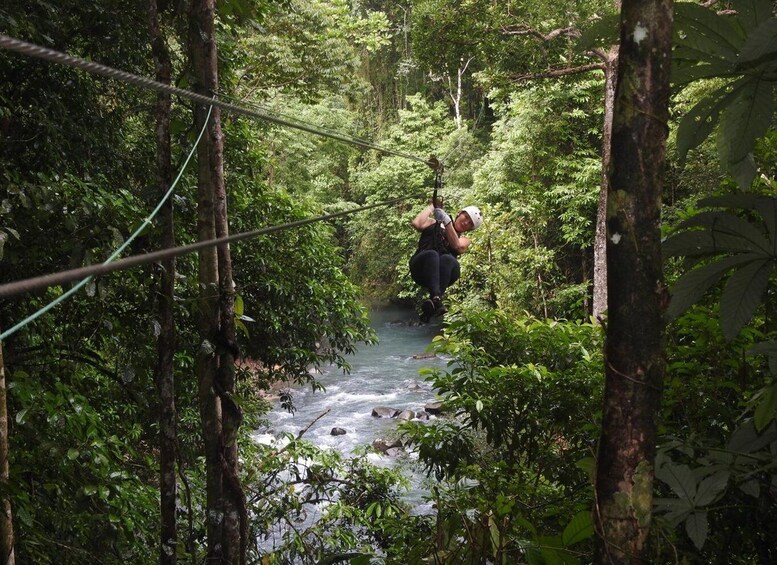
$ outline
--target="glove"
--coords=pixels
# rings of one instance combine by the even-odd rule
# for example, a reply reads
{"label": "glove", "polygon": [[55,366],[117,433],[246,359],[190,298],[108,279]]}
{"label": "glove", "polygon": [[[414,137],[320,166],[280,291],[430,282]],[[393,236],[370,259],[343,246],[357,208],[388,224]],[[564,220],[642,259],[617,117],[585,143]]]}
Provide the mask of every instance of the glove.
{"label": "glove", "polygon": [[433,212],[434,217],[438,222],[442,222],[446,226],[452,221],[449,215],[441,208],[435,208]]}

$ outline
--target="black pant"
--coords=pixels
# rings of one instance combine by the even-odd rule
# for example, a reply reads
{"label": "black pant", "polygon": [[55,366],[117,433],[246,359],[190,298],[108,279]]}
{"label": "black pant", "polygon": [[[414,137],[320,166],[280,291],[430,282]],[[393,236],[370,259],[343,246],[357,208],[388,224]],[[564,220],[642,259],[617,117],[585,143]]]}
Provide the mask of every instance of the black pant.
{"label": "black pant", "polygon": [[435,250],[429,249],[417,253],[411,258],[409,263],[411,276],[415,282],[429,290],[431,297],[437,296],[441,297],[449,286],[458,280],[460,273],[460,267],[457,258],[450,254],[440,254]]}

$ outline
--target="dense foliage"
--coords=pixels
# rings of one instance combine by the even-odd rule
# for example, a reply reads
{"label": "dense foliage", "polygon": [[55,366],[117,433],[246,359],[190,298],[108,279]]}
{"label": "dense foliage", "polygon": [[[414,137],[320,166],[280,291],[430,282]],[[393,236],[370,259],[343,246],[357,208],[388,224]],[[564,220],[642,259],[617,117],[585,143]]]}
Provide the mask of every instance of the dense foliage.
{"label": "dense foliage", "polygon": [[[282,382],[284,407],[293,408],[293,386],[317,386],[314,369],[330,363],[348,371],[348,353],[375,339],[362,303],[389,300],[412,305],[420,295],[407,270],[418,236],[408,225],[431,195],[434,172],[424,164],[244,117],[223,114],[230,231],[236,233],[403,197],[397,205],[263,236],[233,246],[237,339],[244,361],[239,368],[236,400],[244,411],[240,453],[253,544],[249,558],[260,563],[586,563],[592,560],[595,453],[600,430],[604,367],[602,326],[590,319],[594,234],[602,170],[603,82],[594,47],[614,41],[612,3],[395,0],[229,0],[217,6],[221,96],[233,103],[426,158],[436,154],[446,165],[441,192],[449,212],[477,203],[486,219],[461,262],[463,277],[445,296],[451,310],[433,351],[451,360],[446,371],[426,371],[446,410],[436,420],[406,424],[401,431],[427,473],[436,514],[418,517],[402,500],[402,473],[371,466],[365,454],[349,459],[291,436],[263,446],[250,437],[271,405],[260,398],[265,389]],[[706,7],[684,2],[678,8],[670,146],[662,213],[667,279],[667,368],[660,419],[651,552],[653,562],[775,563],[777,504],[777,284],[777,142],[774,63],[776,16],[769,0],[733,0]],[[152,563],[158,559],[158,398],[154,380],[157,338],[158,267],[146,266],[102,277],[1,344],[8,393],[10,476],[1,493],[11,501],[18,561],[34,563]],[[75,70],[1,51],[0,90],[0,283],[102,261],[136,229],[156,203],[153,93]],[[0,6],[1,32],[145,76],[153,76],[145,3],[33,1]],[[200,562],[205,551],[205,477],[194,362],[199,350],[197,259],[190,255],[177,260],[174,310],[179,333],[175,361],[179,454],[179,559]],[[183,88],[192,83],[182,7],[160,1],[165,36],[173,54],[174,81]],[[174,197],[177,242],[196,241],[196,167],[185,170]],[[68,290],[56,287],[0,302],[0,329],[4,330]],[[175,101],[172,112],[174,168],[180,167],[196,137],[189,102]],[[143,231],[127,252],[151,251],[158,225]],[[585,64],[593,70],[553,75]]]}

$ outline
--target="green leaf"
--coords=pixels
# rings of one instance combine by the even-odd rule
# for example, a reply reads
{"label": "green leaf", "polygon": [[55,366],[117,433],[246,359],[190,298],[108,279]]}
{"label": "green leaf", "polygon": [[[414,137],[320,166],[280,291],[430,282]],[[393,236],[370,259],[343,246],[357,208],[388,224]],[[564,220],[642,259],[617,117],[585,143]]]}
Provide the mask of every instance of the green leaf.
{"label": "green leaf", "polygon": [[746,494],[750,496],[755,498],[759,498],[760,492],[760,485],[758,479],[752,479],[740,485],[739,486],[740,490]]}
{"label": "green leaf", "polygon": [[726,61],[712,61],[707,64],[679,65],[674,65],[671,72],[671,82],[676,86],[681,86],[700,79],[726,76],[732,73],[732,66]]}
{"label": "green leaf", "polygon": [[770,275],[774,269],[775,263],[768,259],[753,262],[737,270],[729,279],[725,287],[721,298],[720,309],[721,324],[724,335],[729,341],[735,337],[744,325],[749,322],[760,303],[768,284]]}
{"label": "green leaf", "polygon": [[620,39],[620,14],[616,12],[608,14],[594,22],[593,24],[584,30],[577,42],[577,46],[582,50],[589,50],[598,47],[606,47],[618,44]]}
{"label": "green leaf", "polygon": [[747,351],[747,355],[757,355],[761,354],[767,356],[770,371],[772,375],[777,375],[777,341],[770,341],[766,342],[763,342],[756,344]]}
{"label": "green leaf", "polygon": [[707,512],[695,512],[686,518],[686,531],[696,547],[701,550],[707,538],[708,532],[708,527]]}
{"label": "green leaf", "polygon": [[764,396],[756,408],[754,418],[754,424],[757,431],[760,432],[777,416],[777,384],[773,384],[766,388]]}
{"label": "green leaf", "polygon": [[235,319],[235,325],[236,329],[242,332],[245,336],[245,337],[250,338],[249,330],[248,329],[246,325],[239,319]]}
{"label": "green leaf", "polygon": [[484,406],[482,400],[478,399],[476,402],[475,406],[476,410],[478,413],[482,412]]}
{"label": "green leaf", "polygon": [[244,315],[244,301],[241,295],[237,294],[235,297],[234,308],[234,315],[237,319]]}
{"label": "green leaf", "polygon": [[698,205],[701,207],[722,207],[757,211],[761,216],[767,228],[771,244],[767,246],[768,252],[773,255],[777,255],[777,197],[762,196],[750,193],[737,193],[720,196],[706,198],[699,201]]}
{"label": "green leaf", "polygon": [[762,259],[757,255],[752,253],[726,257],[709,264],[694,269],[683,275],[671,288],[671,300],[666,312],[667,319],[674,319],[698,301],[710,287],[717,283],[725,273],[735,267],[757,261]]}
{"label": "green leaf", "polygon": [[739,95],[739,91],[750,79],[739,79],[739,80],[719,88],[704,98],[682,117],[677,132],[677,149],[680,162],[683,164],[689,150],[699,146],[709,135],[717,124],[721,112],[729,106]]}
{"label": "green leaf", "polygon": [[763,136],[768,129],[775,109],[773,83],[753,77],[746,77],[745,81],[737,91],[737,95],[723,112],[717,145],[720,159],[726,169],[744,191],[749,188],[756,171],[751,155],[756,139]]}
{"label": "green leaf", "polygon": [[78,450],[74,448],[70,448],[67,452],[67,458],[70,460],[74,460],[78,458],[80,454]]}
{"label": "green leaf", "polygon": [[25,420],[30,408],[24,408],[17,412],[17,413],[15,417],[15,420],[17,424],[23,424]]}
{"label": "green leaf", "polygon": [[695,500],[695,505],[700,507],[709,505],[718,498],[718,497],[726,488],[730,475],[729,470],[721,470],[706,478],[699,483]]}
{"label": "green leaf", "polygon": [[562,533],[561,540],[564,547],[568,547],[583,540],[587,539],[592,536],[594,532],[592,519],[590,511],[581,511],[573,517]]}
{"label": "green leaf", "polygon": [[656,478],[667,484],[680,498],[689,501],[694,501],[696,493],[696,483],[692,472],[687,465],[677,465],[670,461],[656,468]]}
{"label": "green leaf", "polygon": [[749,34],[741,50],[736,67],[742,67],[744,63],[758,62],[760,59],[777,54],[777,41],[774,40],[777,35],[777,18],[773,17],[761,23],[756,30]]}
{"label": "green leaf", "polygon": [[757,28],[760,23],[772,17],[773,7],[772,0],[732,0],[732,6],[737,12],[735,17],[740,23],[745,30],[753,30]]}
{"label": "green leaf", "polygon": [[694,3],[683,2],[675,4],[675,27],[677,31],[676,35],[679,44],[697,48],[702,51],[720,56],[734,62],[744,41],[744,36],[736,27],[730,18],[718,16],[713,10]]}
{"label": "green leaf", "polygon": [[738,453],[749,454],[760,450],[771,443],[777,440],[777,426],[770,426],[759,434],[756,430],[752,422],[748,422],[735,430],[726,447],[729,450]]}
{"label": "green leaf", "polygon": [[[717,211],[706,211],[695,215],[681,224],[680,228],[686,229],[690,227],[706,227],[714,244],[720,246],[716,251],[728,251],[761,252],[766,256],[770,255],[772,245],[764,236],[762,232],[752,223],[740,217],[730,213]],[[736,240],[739,239],[744,240],[745,243]]]}

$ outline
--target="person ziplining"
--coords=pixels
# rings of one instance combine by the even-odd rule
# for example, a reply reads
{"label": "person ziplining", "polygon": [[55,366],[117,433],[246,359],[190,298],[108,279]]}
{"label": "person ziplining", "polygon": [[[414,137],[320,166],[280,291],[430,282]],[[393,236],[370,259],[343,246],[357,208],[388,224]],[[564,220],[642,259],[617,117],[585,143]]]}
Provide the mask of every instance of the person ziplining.
{"label": "person ziplining", "polygon": [[459,279],[461,273],[457,257],[469,248],[471,240],[461,234],[477,229],[482,223],[482,215],[478,207],[470,205],[461,209],[453,220],[434,196],[432,201],[415,217],[411,224],[420,234],[418,246],[409,263],[411,276],[416,283],[428,290],[429,297],[421,303],[421,321],[427,323],[432,317],[444,314],[447,310],[443,302],[443,296],[448,287]]}

